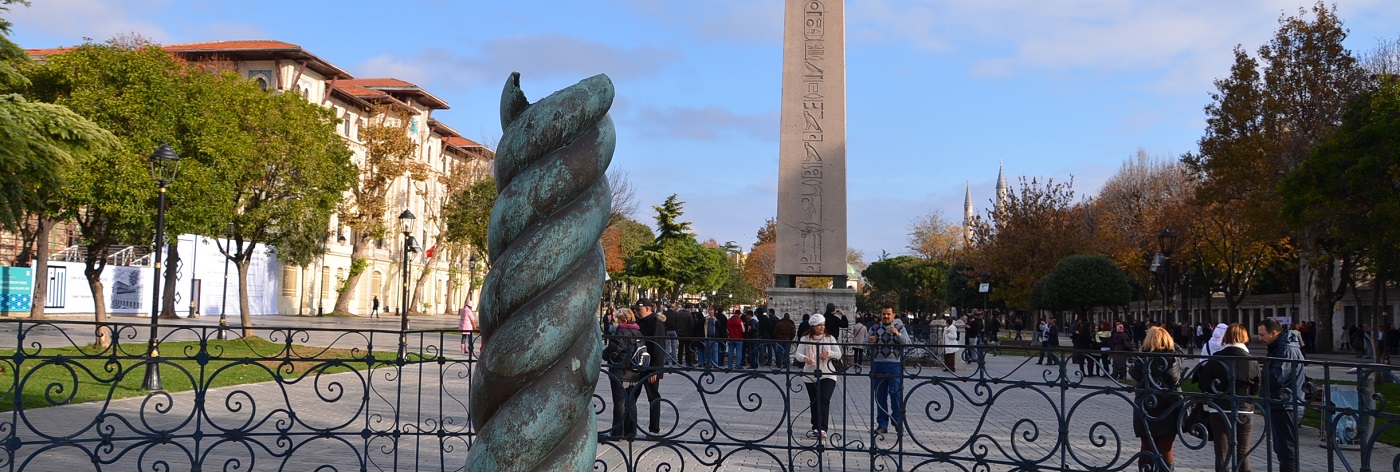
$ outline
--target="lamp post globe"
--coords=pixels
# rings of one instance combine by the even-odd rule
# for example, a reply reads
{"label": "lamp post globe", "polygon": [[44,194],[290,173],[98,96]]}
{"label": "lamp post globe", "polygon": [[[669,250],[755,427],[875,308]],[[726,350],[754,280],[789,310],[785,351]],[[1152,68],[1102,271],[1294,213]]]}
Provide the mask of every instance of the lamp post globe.
{"label": "lamp post globe", "polygon": [[160,291],[161,287],[162,251],[165,244],[164,237],[164,220],[167,195],[166,191],[177,175],[180,158],[168,144],[162,144],[150,155],[148,161],[152,177],[156,182],[158,193],[156,226],[153,244],[153,273],[150,333],[148,344],[148,361],[143,386],[147,390],[153,391],[164,390],[160,376],[158,360],[159,356],[158,343],[159,318],[163,311],[160,306],[161,296]]}

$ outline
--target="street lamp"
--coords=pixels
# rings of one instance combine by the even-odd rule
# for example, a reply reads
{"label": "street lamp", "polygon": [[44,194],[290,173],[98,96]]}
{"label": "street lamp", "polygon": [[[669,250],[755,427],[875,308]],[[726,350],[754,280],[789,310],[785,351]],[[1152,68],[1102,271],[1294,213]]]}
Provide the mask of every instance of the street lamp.
{"label": "street lamp", "polygon": [[1189,269],[1182,274],[1183,291],[1182,295],[1184,300],[1183,303],[1185,310],[1188,324],[1196,321],[1191,305],[1192,291],[1195,274],[1194,269]]}
{"label": "street lamp", "polygon": [[418,245],[412,234],[414,230],[415,216],[406,208],[398,217],[400,227],[405,239],[402,257],[401,274],[402,275],[400,312],[401,322],[401,330],[399,344],[399,361],[406,361],[408,318],[409,291],[408,286],[408,263],[410,254],[418,252]]}
{"label": "street lamp", "polygon": [[149,357],[143,387],[152,391],[163,390],[159,367],[156,361],[159,357],[158,346],[158,336],[160,309],[160,290],[161,286],[162,250],[164,243],[164,218],[167,195],[166,191],[177,175],[180,158],[168,144],[162,144],[148,159],[152,177],[156,182],[158,189],[158,208],[155,237],[153,247],[153,271],[154,275],[151,320],[150,319]]}
{"label": "street lamp", "polygon": [[[1166,322],[1168,303],[1172,296],[1172,286],[1174,281],[1171,272],[1170,258],[1176,247],[1178,237],[1169,229],[1164,229],[1158,236],[1158,247],[1159,251],[1154,257],[1149,271],[1157,275],[1161,284],[1162,296],[1161,309],[1162,321]],[[1177,321],[1173,315],[1173,322]]]}
{"label": "street lamp", "polygon": [[222,298],[220,306],[220,312],[218,336],[219,340],[226,340],[227,321],[226,316],[227,307],[226,303],[227,299],[228,268],[229,256],[233,253],[232,248],[234,232],[234,223],[228,222],[224,235],[227,247],[225,250]]}

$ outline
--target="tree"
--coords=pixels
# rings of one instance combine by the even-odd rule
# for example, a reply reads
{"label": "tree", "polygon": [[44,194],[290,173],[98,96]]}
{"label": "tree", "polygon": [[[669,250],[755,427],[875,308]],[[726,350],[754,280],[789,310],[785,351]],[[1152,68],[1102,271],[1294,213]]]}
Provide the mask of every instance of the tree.
{"label": "tree", "polygon": [[677,195],[672,194],[662,205],[652,207],[657,211],[657,236],[653,242],[644,246],[626,260],[626,274],[621,279],[630,284],[643,288],[658,289],[676,299],[686,291],[693,293],[707,292],[718,289],[727,280],[730,267],[726,253],[723,249],[702,247],[690,232],[690,222],[680,221],[684,202],[677,201]]}
{"label": "tree", "polygon": [[[1348,110],[1341,128],[1328,139],[1317,146],[1309,158],[1284,180],[1281,192],[1284,199],[1283,214],[1292,228],[1313,228],[1317,237],[1336,253],[1353,255],[1372,278],[1373,287],[1384,287],[1389,281],[1400,280],[1400,232],[1393,224],[1400,215],[1400,198],[1395,189],[1400,187],[1400,86],[1394,75],[1380,75],[1375,88],[1358,99]],[[1380,290],[1373,290],[1373,306],[1378,306]],[[1355,289],[1356,279],[1351,277],[1349,284]],[[1378,319],[1372,318],[1372,325],[1379,326]]]}
{"label": "tree", "polygon": [[940,210],[934,210],[911,223],[908,230],[909,242],[908,249],[914,254],[926,259],[949,262],[956,258],[957,253],[964,247],[964,234],[962,225],[949,223]]}
{"label": "tree", "polygon": [[[1190,236],[1186,234],[1197,183],[1184,164],[1177,160],[1152,157],[1143,149],[1139,149],[1135,156],[1125,161],[1117,172],[1104,185],[1089,205],[1090,216],[1094,230],[1092,241],[1093,251],[1107,256],[1128,275],[1131,284],[1141,287],[1150,286],[1150,276],[1147,272],[1146,257],[1158,251],[1157,237],[1163,229],[1173,229],[1183,239]],[[1179,250],[1176,259],[1186,259],[1187,251]]]}
{"label": "tree", "polygon": [[951,266],[946,262],[923,259],[908,255],[882,259],[872,263],[862,272],[874,297],[898,300],[899,309],[924,313],[941,313],[948,307],[946,289]]}
{"label": "tree", "polygon": [[625,220],[631,220],[635,215],[638,205],[635,189],[627,172],[616,168],[608,170],[607,177],[612,198],[608,226],[609,228]]}
{"label": "tree", "polygon": [[[107,321],[106,304],[101,276],[112,247],[119,244],[149,244],[153,236],[155,186],[146,168],[146,156],[161,143],[177,144],[172,132],[184,126],[179,123],[188,89],[181,84],[187,77],[181,64],[162,50],[152,47],[139,47],[109,42],[101,45],[90,43],[26,68],[25,73],[33,82],[27,93],[32,99],[64,106],[111,132],[121,143],[109,152],[90,155],[78,162],[59,203],[78,226],[81,242],[85,246],[84,273],[94,300],[96,322]],[[99,336],[99,343],[110,342],[105,336]]]}
{"label": "tree", "polygon": [[1295,229],[1291,235],[1278,217],[1281,205],[1278,190],[1281,178],[1297,169],[1315,145],[1328,136],[1340,124],[1344,106],[1363,90],[1365,73],[1342,43],[1348,34],[1333,9],[1318,1],[1311,9],[1311,21],[1307,20],[1308,12],[1300,9],[1298,16],[1281,16],[1273,38],[1258,50],[1259,61],[1237,46],[1230,77],[1216,81],[1217,93],[1212,94],[1212,103],[1206,107],[1207,127],[1198,152],[1182,158],[1203,180],[1198,196],[1202,203],[1226,204],[1225,210],[1252,227],[1247,233],[1291,236],[1302,249],[1303,266],[1310,271],[1313,310],[1317,315],[1319,348],[1324,352],[1331,350],[1332,304],[1341,299],[1345,285],[1334,282],[1350,278],[1350,274],[1336,272],[1351,265],[1325,238],[1326,228],[1310,227]]}
{"label": "tree", "polygon": [[350,229],[351,270],[342,284],[333,309],[334,314],[346,315],[363,271],[354,268],[364,266],[365,253],[375,240],[384,238],[388,232],[387,216],[390,212],[388,206],[388,195],[395,181],[407,174],[415,167],[414,157],[418,148],[417,143],[409,136],[407,117],[387,107],[378,110],[373,122],[360,128],[359,135],[365,146],[364,161],[346,199],[337,208],[338,221]]}
{"label": "tree", "polygon": [[1085,317],[1093,306],[1121,306],[1130,302],[1131,292],[1126,275],[1111,259],[1102,255],[1079,254],[1070,256],[1057,263],[1050,273],[1034,285],[1038,296],[1033,297],[1036,308],[1052,310],[1072,310]]}
{"label": "tree", "polygon": [[768,217],[756,233],[756,240],[752,248],[756,248],[760,245],[770,243],[775,243],[777,239],[776,230],[776,217]]}
{"label": "tree", "polygon": [[992,300],[1001,302],[1010,308],[1028,308],[1032,285],[1047,274],[1060,259],[1081,252],[1087,246],[1091,229],[1085,221],[1083,207],[1075,207],[1072,181],[1058,183],[1050,179],[1043,182],[1021,178],[1019,189],[1008,192],[1002,209],[987,211],[986,225],[978,225],[973,232],[973,249],[969,257],[972,266],[989,273],[999,288],[991,294]]}
{"label": "tree", "polygon": [[248,269],[253,253],[259,245],[270,246],[282,264],[306,265],[325,250],[330,218],[358,174],[350,152],[335,131],[337,119],[330,110],[306,101],[295,94],[268,94],[249,81],[225,73],[215,80],[223,87],[204,87],[193,104],[209,111],[210,119],[186,133],[210,172],[221,178],[208,184],[207,192],[222,197],[212,210],[217,213],[200,232],[207,235],[221,234],[223,222],[232,222],[232,244],[219,248],[237,268],[241,321],[245,338],[253,335],[251,314],[248,302]]}

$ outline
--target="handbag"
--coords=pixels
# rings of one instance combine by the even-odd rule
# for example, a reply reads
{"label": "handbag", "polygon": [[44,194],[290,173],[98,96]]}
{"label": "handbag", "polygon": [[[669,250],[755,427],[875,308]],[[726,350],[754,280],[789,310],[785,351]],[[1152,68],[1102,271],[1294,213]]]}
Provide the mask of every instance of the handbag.
{"label": "handbag", "polygon": [[828,363],[833,373],[839,373],[845,371],[847,366],[841,359],[838,358],[828,359]]}
{"label": "handbag", "polygon": [[1192,401],[1188,400],[1190,404],[1181,424],[1181,432],[1189,434],[1198,437],[1204,437],[1209,435],[1209,426],[1208,415],[1203,401]]}

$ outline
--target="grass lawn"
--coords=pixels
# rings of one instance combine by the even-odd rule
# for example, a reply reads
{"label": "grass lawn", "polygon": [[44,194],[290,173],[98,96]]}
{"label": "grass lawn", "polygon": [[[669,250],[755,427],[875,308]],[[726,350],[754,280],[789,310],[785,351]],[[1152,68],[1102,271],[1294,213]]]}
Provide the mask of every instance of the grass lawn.
{"label": "grass lawn", "polygon": [[[159,347],[167,364],[161,364],[161,378],[165,392],[192,391],[196,385],[212,388],[284,379],[293,379],[309,374],[325,374],[360,370],[392,364],[397,356],[394,352],[368,352],[293,345],[289,353],[284,344],[270,342],[260,338],[222,340],[209,340],[207,351],[201,353],[198,342],[165,342]],[[143,396],[150,393],[141,387],[145,373],[144,357],[124,355],[111,356],[111,352],[90,346],[85,348],[43,349],[41,357],[26,357],[14,373],[15,350],[0,350],[0,358],[10,361],[0,366],[0,412],[15,409],[15,394],[18,389],[20,403],[26,409]],[[422,356],[411,353],[407,362],[413,363],[425,360]],[[105,352],[107,356],[92,356],[92,352]],[[19,389],[14,388],[17,381],[23,386]],[[267,357],[273,352],[278,357]]]}

